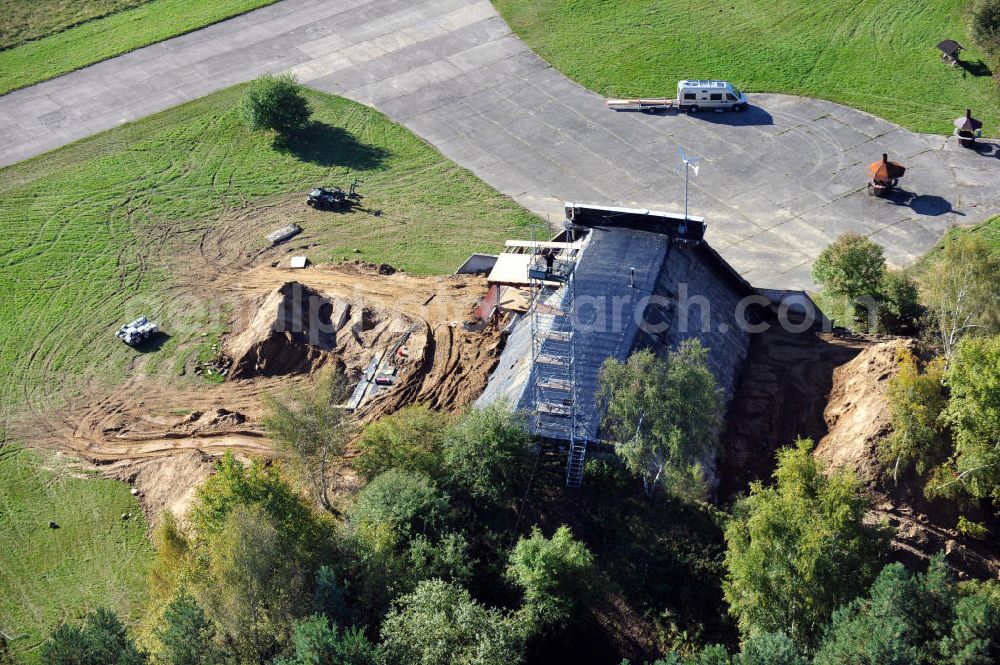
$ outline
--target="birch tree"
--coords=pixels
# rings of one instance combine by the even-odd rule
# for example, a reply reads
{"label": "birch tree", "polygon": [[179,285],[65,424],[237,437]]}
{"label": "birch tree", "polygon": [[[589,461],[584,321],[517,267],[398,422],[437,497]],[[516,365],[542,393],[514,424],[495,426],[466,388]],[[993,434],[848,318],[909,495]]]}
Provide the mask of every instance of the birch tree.
{"label": "birch tree", "polygon": [[942,258],[929,268],[920,281],[921,300],[926,307],[932,334],[941,345],[946,358],[950,359],[960,338],[971,333],[989,334],[1000,329],[1000,255],[994,252],[986,238],[970,233],[946,241]]}
{"label": "birch tree", "polygon": [[264,400],[267,411],[264,421],[265,430],[291,458],[294,468],[307,479],[314,491],[317,499],[326,510],[334,514],[339,512],[330,499],[329,488],[335,460],[342,455],[353,430],[353,419],[336,403],[344,397],[346,386],[341,375],[330,373],[321,378],[313,391],[300,390],[289,394],[283,400],[266,395]]}
{"label": "birch tree", "polygon": [[704,466],[716,455],[721,417],[721,396],[714,377],[707,367],[707,352],[696,339],[684,342],[664,359],[659,359],[649,350],[637,351],[625,363],[610,358],[601,369],[599,399],[606,412],[603,422],[604,429],[627,468],[641,478],[647,495],[652,496],[660,485],[670,494],[690,497],[704,495]]}

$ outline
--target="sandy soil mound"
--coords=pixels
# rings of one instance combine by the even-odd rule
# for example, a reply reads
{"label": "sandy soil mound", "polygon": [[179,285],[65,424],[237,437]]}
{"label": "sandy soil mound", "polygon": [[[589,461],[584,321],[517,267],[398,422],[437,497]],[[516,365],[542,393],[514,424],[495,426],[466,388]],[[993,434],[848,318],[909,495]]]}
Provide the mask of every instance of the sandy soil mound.
{"label": "sandy soil mound", "polygon": [[345,300],[330,296],[326,296],[297,282],[289,282],[280,286],[265,298],[249,325],[240,333],[226,338],[222,352],[234,361],[228,377],[235,379],[303,373],[319,368],[330,359],[330,352],[335,348],[338,334],[345,323],[351,308]]}
{"label": "sandy soil mound", "polygon": [[41,446],[54,447],[100,465],[109,475],[134,483],[151,519],[165,509],[184,511],[195,488],[210,471],[210,460],[230,450],[241,457],[272,457],[275,453],[260,424],[263,415],[262,396],[310,385],[316,369],[335,364],[355,380],[375,354],[394,349],[404,337],[410,360],[398,363],[398,383],[361,407],[357,415],[362,422],[413,403],[424,403],[436,409],[455,411],[464,408],[480,394],[502,351],[502,337],[498,332],[468,330],[463,323],[487,288],[480,277],[413,277],[384,266],[351,264],[338,266],[317,266],[292,274],[286,269],[262,265],[216,283],[216,288],[235,293],[240,301],[221,351],[234,361],[227,381],[213,386],[187,379],[171,382],[135,376],[109,393],[101,389],[59,412],[38,412],[19,433]]}
{"label": "sandy soil mound", "polygon": [[835,369],[833,376],[833,385],[824,414],[828,433],[816,444],[815,455],[826,462],[830,468],[851,467],[868,487],[877,488],[881,483],[883,475],[877,452],[878,441],[891,432],[886,393],[888,381],[897,371],[896,353],[899,348],[904,347],[913,350],[915,346],[914,340],[901,339],[874,344],[866,348],[851,361]]}
{"label": "sandy soil mound", "polygon": [[175,455],[134,460],[125,460],[113,463],[103,469],[106,476],[131,484],[138,492],[138,497],[151,526],[155,527],[159,517],[166,509],[183,520],[195,496],[197,488],[212,474],[214,466],[213,457],[201,451],[189,450]]}
{"label": "sandy soil mound", "polygon": [[791,333],[773,324],[770,329],[753,337],[747,360],[742,371],[722,439],[724,453],[720,491],[721,496],[730,497],[746,491],[748,484],[755,480],[768,480],[774,467],[775,452],[780,448],[790,445],[799,437],[808,437],[818,442],[827,434],[828,428],[824,413],[833,388],[835,370],[857,356],[866,344],[865,339],[845,333]]}
{"label": "sandy soil mound", "polygon": [[960,513],[956,505],[948,501],[929,501],[923,494],[923,479],[903,478],[897,483],[878,460],[878,441],[892,432],[886,392],[889,380],[897,371],[896,353],[899,347],[915,348],[914,340],[902,339],[872,345],[864,349],[856,358],[835,370],[832,393],[824,415],[830,432],[818,442],[815,454],[827,463],[831,469],[847,467],[852,469],[875,496],[875,509],[869,517],[872,521],[885,521],[897,531],[892,545],[894,557],[918,565],[934,553],[945,551],[949,564],[963,576],[1000,579],[1000,556],[995,547],[962,536],[955,528]]}

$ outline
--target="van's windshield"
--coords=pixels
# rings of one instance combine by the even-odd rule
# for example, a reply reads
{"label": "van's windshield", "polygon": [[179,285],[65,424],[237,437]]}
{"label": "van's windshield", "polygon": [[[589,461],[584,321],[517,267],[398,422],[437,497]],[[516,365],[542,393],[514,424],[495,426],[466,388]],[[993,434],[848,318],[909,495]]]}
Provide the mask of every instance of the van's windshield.
{"label": "van's windshield", "polygon": [[733,93],[737,98],[741,98],[743,96],[742,95],[741,91],[737,88],[733,87],[732,89]]}

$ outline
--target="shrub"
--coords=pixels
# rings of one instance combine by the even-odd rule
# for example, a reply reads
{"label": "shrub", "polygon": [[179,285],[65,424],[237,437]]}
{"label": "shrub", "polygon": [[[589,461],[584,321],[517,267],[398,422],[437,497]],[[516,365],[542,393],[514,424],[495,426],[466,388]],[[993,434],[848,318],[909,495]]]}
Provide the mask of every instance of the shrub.
{"label": "shrub", "polygon": [[361,528],[383,525],[395,534],[397,542],[406,542],[415,534],[434,535],[443,527],[449,513],[449,504],[447,496],[440,492],[429,477],[424,474],[397,469],[391,469],[372,480],[359,494],[348,515],[351,522]]}
{"label": "shrub", "polygon": [[323,616],[312,616],[296,622],[291,639],[291,647],[287,655],[274,661],[272,665],[376,665],[380,664],[379,649],[370,643],[362,631],[356,628],[342,630]]}
{"label": "shrub", "polygon": [[925,475],[931,468],[947,460],[950,450],[941,416],[947,403],[943,382],[945,366],[943,358],[938,358],[926,364],[923,372],[919,371],[917,357],[903,346],[897,350],[898,372],[888,383],[887,395],[893,432],[879,443],[880,456],[885,464],[891,466],[894,479],[898,480],[899,472],[915,469],[918,474]]}
{"label": "shrub", "polygon": [[922,309],[918,301],[918,290],[916,282],[903,270],[886,270],[880,287],[879,306],[879,322],[881,330],[894,334],[909,332],[914,330],[922,313]]}
{"label": "shrub", "polygon": [[584,544],[574,539],[569,528],[565,525],[559,527],[550,539],[546,539],[537,527],[532,530],[531,538],[520,538],[511,555],[507,577],[524,590],[526,609],[529,615],[537,626],[557,626],[571,621],[582,603],[587,597],[594,567],[594,558]]}
{"label": "shrub", "polygon": [[989,536],[989,530],[984,524],[972,521],[963,515],[959,517],[957,524],[957,530],[964,535],[982,541],[986,541]]}
{"label": "shrub", "polygon": [[290,74],[261,76],[250,83],[241,101],[240,110],[248,127],[252,132],[264,129],[277,131],[282,134],[289,134],[302,127],[307,123],[311,114],[311,108],[295,78]]}
{"label": "shrub", "polygon": [[484,408],[471,410],[446,432],[443,445],[445,470],[450,486],[463,493],[482,509],[493,509],[519,495],[526,480],[532,442],[522,415],[511,412],[504,404],[494,404]]}
{"label": "shrub", "polygon": [[422,405],[413,405],[405,408],[395,413],[381,418],[366,426],[358,442],[360,454],[355,463],[359,471],[369,480],[393,467],[422,472],[433,478],[441,478],[442,469],[442,443],[449,420],[447,415],[433,411]]}
{"label": "shrub", "polygon": [[815,281],[833,293],[855,300],[864,296],[875,296],[879,293],[885,270],[885,261],[882,248],[878,244],[866,237],[855,233],[848,233],[841,236],[820,253],[812,267],[812,276]]}
{"label": "shrub", "polygon": [[462,587],[439,580],[424,581],[411,593],[397,600],[383,623],[381,631],[386,664],[392,665],[516,665],[524,659],[524,638],[521,627],[512,619],[474,601]]}

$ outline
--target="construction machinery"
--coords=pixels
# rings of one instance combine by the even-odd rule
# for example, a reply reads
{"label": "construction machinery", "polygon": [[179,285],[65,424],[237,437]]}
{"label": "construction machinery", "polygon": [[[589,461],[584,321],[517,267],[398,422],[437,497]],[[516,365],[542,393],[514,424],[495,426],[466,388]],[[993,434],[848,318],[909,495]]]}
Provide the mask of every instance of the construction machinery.
{"label": "construction machinery", "polygon": [[123,326],[117,331],[116,336],[130,346],[135,346],[147,340],[160,331],[156,323],[148,320],[144,315],[137,319]]}
{"label": "construction machinery", "polygon": [[319,209],[340,209],[350,205],[356,201],[360,201],[362,197],[356,190],[357,185],[362,181],[355,179],[352,183],[348,192],[344,192],[340,187],[334,187],[331,189],[320,187],[312,189],[307,198],[307,205]]}

